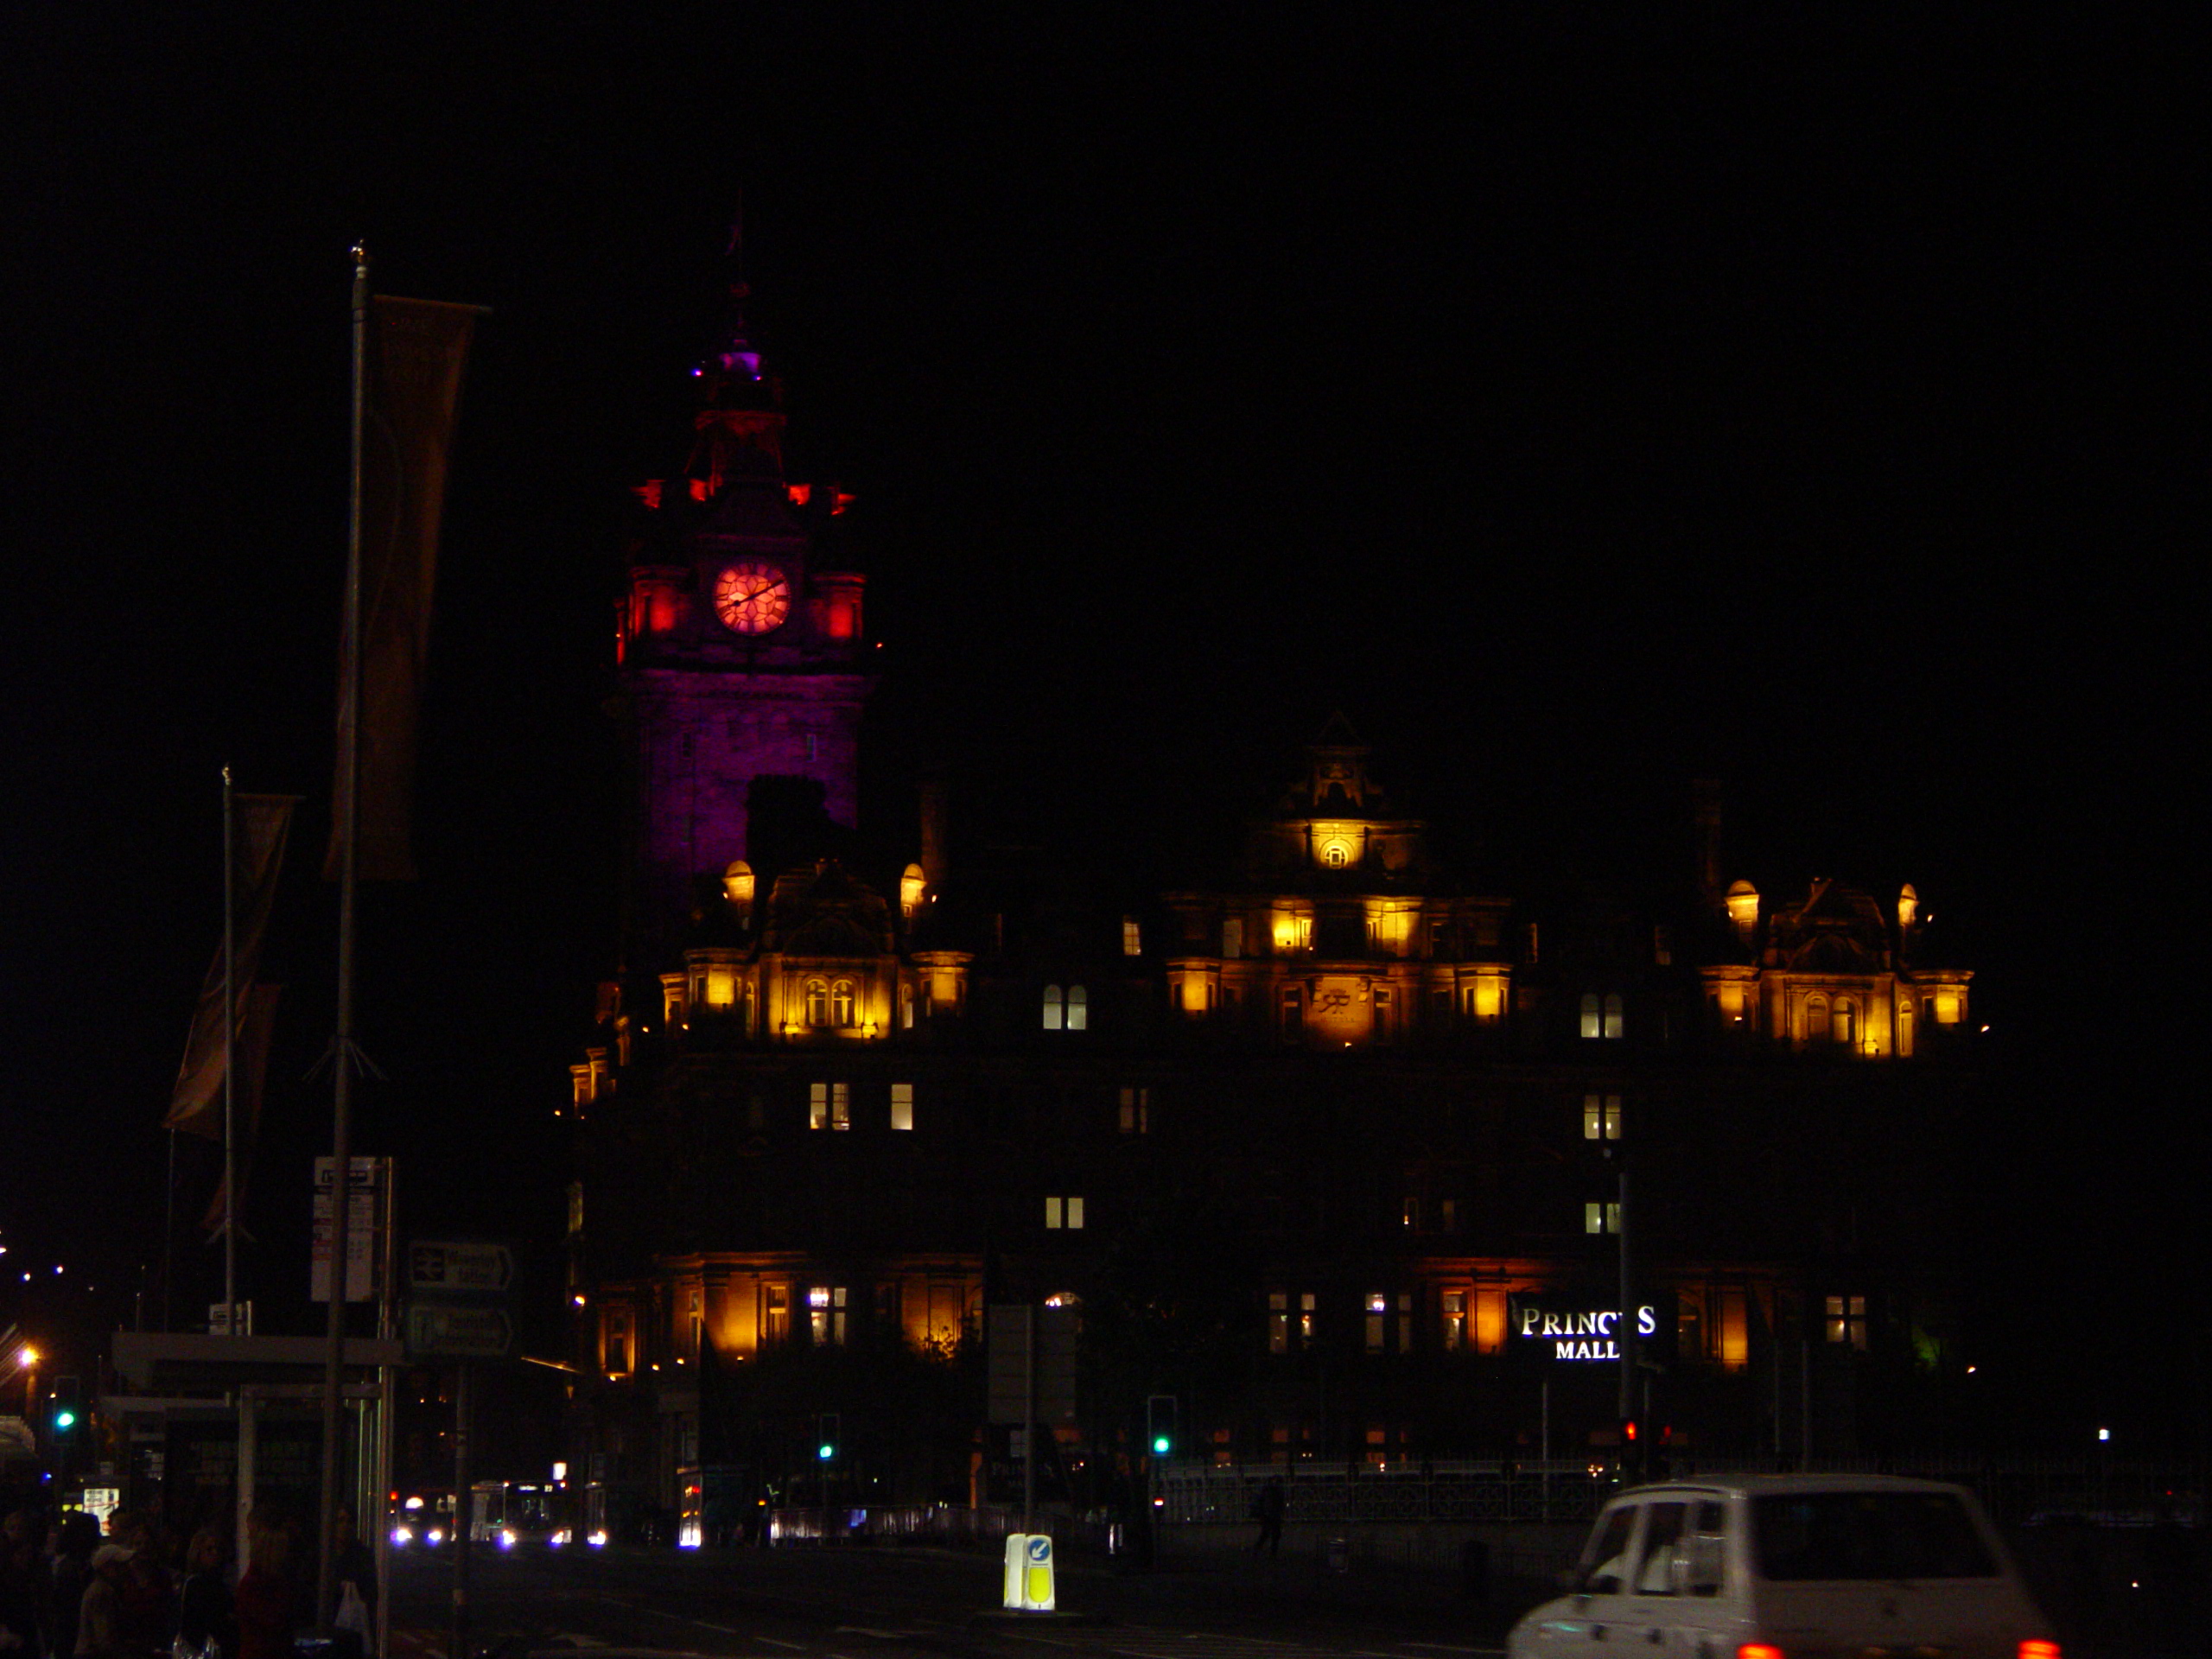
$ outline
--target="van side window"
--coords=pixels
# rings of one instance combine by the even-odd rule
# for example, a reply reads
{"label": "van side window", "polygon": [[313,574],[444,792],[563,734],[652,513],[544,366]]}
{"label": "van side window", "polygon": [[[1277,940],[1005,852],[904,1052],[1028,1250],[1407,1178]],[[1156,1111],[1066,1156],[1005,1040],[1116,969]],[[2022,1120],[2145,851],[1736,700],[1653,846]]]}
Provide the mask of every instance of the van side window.
{"label": "van side window", "polygon": [[1585,1550],[1578,1586],[1580,1593],[1597,1595],[1618,1595],[1625,1591],[1632,1533],[1637,1511],[1635,1505],[1626,1505],[1611,1512],[1601,1522]]}
{"label": "van side window", "polygon": [[1694,1522],[1694,1535],[1688,1543],[1690,1566],[1688,1575],[1688,1592],[1694,1596],[1710,1597],[1719,1595],[1726,1573],[1725,1508],[1721,1503],[1707,1501],[1697,1504]]}
{"label": "van side window", "polygon": [[1638,1595],[1670,1596],[1675,1593],[1674,1573],[1678,1549],[1682,1548],[1686,1504],[1680,1503],[1659,1503],[1649,1504],[1634,1592]]}

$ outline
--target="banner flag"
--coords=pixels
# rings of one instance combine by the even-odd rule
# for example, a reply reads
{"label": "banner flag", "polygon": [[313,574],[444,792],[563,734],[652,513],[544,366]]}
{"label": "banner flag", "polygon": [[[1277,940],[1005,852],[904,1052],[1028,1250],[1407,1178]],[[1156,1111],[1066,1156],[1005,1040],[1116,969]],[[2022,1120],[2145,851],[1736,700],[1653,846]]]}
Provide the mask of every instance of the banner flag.
{"label": "banner flag", "polygon": [[[250,990],[235,1046],[241,1068],[237,1092],[237,1143],[232,1160],[236,1171],[238,1210],[243,1210],[253,1151],[256,1146],[275,1012],[283,988],[276,985],[255,985]],[[219,1180],[215,1195],[200,1225],[212,1239],[220,1239],[224,1225],[226,1203],[224,1185]],[[219,1135],[219,1111],[214,1114]]]}
{"label": "banner flag", "polygon": [[[378,296],[370,300],[361,458],[359,795],[356,874],[366,880],[412,880],[411,798],[417,728],[450,444],[477,307]],[[325,860],[326,880],[339,876],[346,807],[346,743],[358,712],[351,706],[353,676],[341,639],[338,727],[339,763],[332,833]]]}
{"label": "banner flag", "polygon": [[[292,812],[301,797],[233,793],[232,882],[236,895],[233,1018],[241,1032],[249,1010],[249,994],[279,876]],[[194,1013],[186,1052],[163,1126],[219,1141],[223,1136],[222,1107],[225,1000],[224,953],[219,943]]]}

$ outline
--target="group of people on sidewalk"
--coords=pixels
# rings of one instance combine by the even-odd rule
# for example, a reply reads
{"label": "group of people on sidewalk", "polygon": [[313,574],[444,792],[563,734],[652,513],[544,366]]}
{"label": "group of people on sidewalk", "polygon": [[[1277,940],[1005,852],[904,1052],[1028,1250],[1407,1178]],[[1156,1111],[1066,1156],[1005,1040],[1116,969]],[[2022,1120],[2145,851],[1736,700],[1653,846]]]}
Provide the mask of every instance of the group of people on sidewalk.
{"label": "group of people on sidewalk", "polygon": [[[312,1574],[294,1570],[312,1551],[296,1551],[293,1517],[257,1506],[248,1518],[249,1555],[243,1573],[230,1564],[224,1529],[201,1527],[181,1552],[151,1518],[123,1511],[111,1514],[105,1534],[93,1515],[71,1510],[54,1518],[29,1507],[6,1515],[0,1538],[0,1659],[293,1659],[296,1632],[314,1626]],[[351,1512],[340,1508],[337,1528],[333,1608],[340,1656],[359,1656],[372,1624],[377,1589],[372,1554],[357,1535]]]}

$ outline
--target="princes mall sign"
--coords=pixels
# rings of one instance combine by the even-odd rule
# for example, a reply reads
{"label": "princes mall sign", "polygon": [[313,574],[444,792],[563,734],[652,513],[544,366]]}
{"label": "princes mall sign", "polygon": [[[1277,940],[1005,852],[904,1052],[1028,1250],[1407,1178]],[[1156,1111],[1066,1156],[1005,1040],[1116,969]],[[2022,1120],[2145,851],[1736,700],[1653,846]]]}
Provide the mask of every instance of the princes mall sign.
{"label": "princes mall sign", "polygon": [[[1622,1357],[1617,1339],[1619,1310],[1573,1309],[1516,1297],[1512,1299],[1510,1312],[1510,1327],[1515,1339],[1548,1345],[1552,1359],[1573,1361],[1618,1361]],[[1649,1351],[1658,1343],[1672,1348],[1672,1332],[1662,1338],[1658,1309],[1648,1304],[1637,1309],[1637,1338],[1639,1348]]]}

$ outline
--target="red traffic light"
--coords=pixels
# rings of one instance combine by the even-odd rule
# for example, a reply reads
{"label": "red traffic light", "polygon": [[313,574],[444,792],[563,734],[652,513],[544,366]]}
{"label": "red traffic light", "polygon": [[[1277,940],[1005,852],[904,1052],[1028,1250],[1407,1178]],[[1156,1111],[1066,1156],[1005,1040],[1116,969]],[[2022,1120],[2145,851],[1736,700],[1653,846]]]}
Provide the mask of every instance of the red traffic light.
{"label": "red traffic light", "polygon": [[1638,1439],[1638,1428],[1635,1420],[1624,1420],[1621,1427],[1621,1437],[1624,1443],[1633,1443]]}

